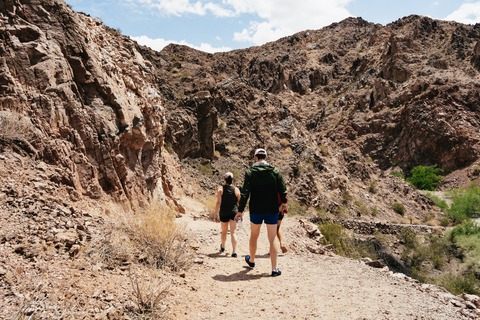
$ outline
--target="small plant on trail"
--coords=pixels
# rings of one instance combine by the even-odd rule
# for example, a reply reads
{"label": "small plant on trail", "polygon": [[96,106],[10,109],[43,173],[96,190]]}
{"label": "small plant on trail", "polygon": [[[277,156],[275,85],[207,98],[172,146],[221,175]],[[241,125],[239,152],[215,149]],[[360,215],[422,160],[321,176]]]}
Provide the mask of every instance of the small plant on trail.
{"label": "small plant on trail", "polygon": [[443,169],[437,168],[435,164],[434,166],[418,166],[412,169],[410,173],[411,173],[411,177],[406,179],[409,183],[416,187],[417,189],[424,190],[434,191],[444,178],[437,174],[443,173]]}

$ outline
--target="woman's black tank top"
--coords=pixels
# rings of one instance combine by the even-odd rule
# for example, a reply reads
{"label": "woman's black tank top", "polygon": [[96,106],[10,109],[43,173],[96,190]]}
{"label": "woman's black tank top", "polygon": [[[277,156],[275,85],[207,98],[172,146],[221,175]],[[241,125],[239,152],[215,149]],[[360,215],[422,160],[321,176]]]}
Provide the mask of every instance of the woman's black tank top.
{"label": "woman's black tank top", "polygon": [[238,213],[237,198],[235,194],[235,188],[234,186],[224,185],[223,188],[222,199],[220,209],[220,215],[224,216],[228,215],[229,216]]}

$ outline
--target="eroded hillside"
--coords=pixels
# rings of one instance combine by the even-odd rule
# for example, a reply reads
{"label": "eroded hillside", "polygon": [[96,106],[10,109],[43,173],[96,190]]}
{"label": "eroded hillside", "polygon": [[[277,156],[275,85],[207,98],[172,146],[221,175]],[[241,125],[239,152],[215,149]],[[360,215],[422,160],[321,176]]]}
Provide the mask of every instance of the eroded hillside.
{"label": "eroded hillside", "polygon": [[[324,209],[332,213],[342,211],[345,217],[351,217],[362,211],[368,218],[371,207],[379,211],[382,218],[396,218],[390,204],[397,201],[405,205],[410,218],[421,219],[426,212],[438,212],[431,201],[418,193],[403,180],[389,175],[390,170],[408,170],[419,165],[437,165],[447,173],[445,187],[457,187],[476,179],[470,168],[477,163],[479,154],[479,116],[478,112],[480,47],[478,27],[412,15],[385,26],[369,23],[361,19],[350,18],[319,30],[309,30],[257,47],[224,53],[208,54],[183,46],[171,45],[159,52],[140,47],[141,54],[154,65],[160,92],[165,100],[167,124],[166,145],[178,155],[188,169],[193,167],[191,178],[198,181],[198,168],[208,162],[216,173],[213,177],[200,176],[206,193],[211,193],[215,185],[221,182],[221,172],[236,169],[241,173],[250,164],[253,150],[264,146],[269,152],[271,162],[280,167],[288,182],[292,198],[306,205]],[[344,201],[348,196],[355,201]]]}

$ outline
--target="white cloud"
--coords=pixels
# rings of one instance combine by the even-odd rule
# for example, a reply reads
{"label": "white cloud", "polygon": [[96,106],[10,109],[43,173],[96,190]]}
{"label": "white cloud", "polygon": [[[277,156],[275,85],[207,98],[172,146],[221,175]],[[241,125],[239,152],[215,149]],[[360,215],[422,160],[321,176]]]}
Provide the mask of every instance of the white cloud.
{"label": "white cloud", "polygon": [[232,11],[221,6],[221,5],[210,2],[204,2],[200,1],[192,2],[189,0],[124,0],[124,1],[134,5],[143,5],[151,9],[157,9],[161,13],[165,15],[171,15],[180,17],[184,14],[206,15],[209,10],[214,16],[221,17],[229,17],[235,15]]}
{"label": "white cloud", "polygon": [[353,0],[299,0],[295,1],[287,0],[225,0],[225,2],[233,7],[236,13],[247,13],[256,15],[264,21],[260,22],[251,22],[249,27],[239,32],[235,33],[234,40],[239,41],[251,42],[258,45],[266,42],[275,40],[281,37],[293,34],[300,31],[310,29],[318,29],[330,24],[351,16],[345,6]]}
{"label": "white cloud", "polygon": [[461,5],[460,8],[455,11],[446,17],[445,20],[453,20],[461,23],[468,24],[474,24],[480,22],[480,2],[466,2]]}
{"label": "white cloud", "polygon": [[211,14],[217,17],[232,17],[244,14],[241,18],[249,16],[258,17],[249,23],[249,27],[234,33],[233,40],[258,45],[290,35],[303,30],[312,29],[319,29],[325,26],[351,16],[346,7],[351,2],[356,0],[229,0],[123,0],[133,4],[140,4],[145,5],[152,9],[158,9],[162,14],[180,16],[184,14],[191,14],[202,15]]}
{"label": "white cloud", "polygon": [[171,43],[183,45],[202,51],[210,53],[221,52],[231,51],[232,49],[228,47],[214,47],[209,44],[203,43],[199,46],[197,46],[190,44],[183,40],[182,41],[168,40],[163,39],[159,38],[155,39],[152,39],[146,36],[140,36],[136,37],[130,37],[139,43],[139,44],[147,46],[156,51],[160,51],[166,46]]}

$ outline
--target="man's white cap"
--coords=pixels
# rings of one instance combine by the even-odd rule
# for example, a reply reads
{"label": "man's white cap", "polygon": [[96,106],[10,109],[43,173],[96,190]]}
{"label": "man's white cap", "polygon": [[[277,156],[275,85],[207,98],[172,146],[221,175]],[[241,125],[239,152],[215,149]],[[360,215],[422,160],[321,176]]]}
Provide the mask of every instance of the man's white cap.
{"label": "man's white cap", "polygon": [[264,154],[266,157],[267,153],[266,150],[261,148],[260,148],[256,150],[254,156],[258,155],[259,154]]}
{"label": "man's white cap", "polygon": [[227,172],[224,177],[225,179],[229,177],[234,178],[233,173],[229,172]]}

